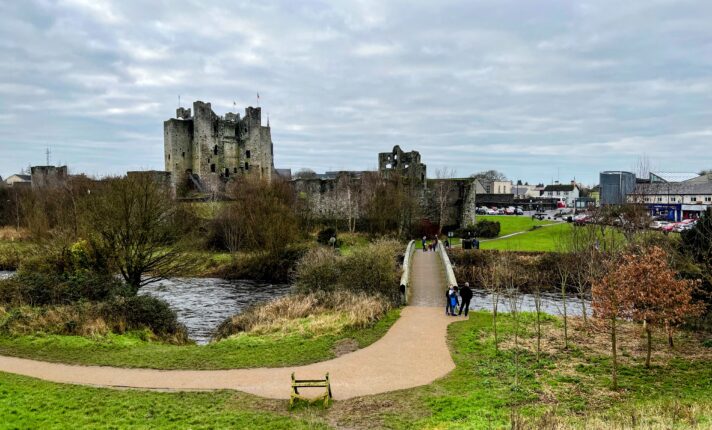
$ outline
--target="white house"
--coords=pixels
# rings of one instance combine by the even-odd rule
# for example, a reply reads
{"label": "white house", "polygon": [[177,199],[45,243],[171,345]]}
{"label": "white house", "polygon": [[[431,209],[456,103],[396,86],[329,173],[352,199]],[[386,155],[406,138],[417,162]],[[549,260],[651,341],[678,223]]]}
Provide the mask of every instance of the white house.
{"label": "white house", "polygon": [[580,195],[580,191],[578,186],[574,181],[570,184],[561,184],[555,183],[555,184],[546,186],[541,193],[541,197],[553,198],[564,201],[567,207],[573,207],[575,201]]}

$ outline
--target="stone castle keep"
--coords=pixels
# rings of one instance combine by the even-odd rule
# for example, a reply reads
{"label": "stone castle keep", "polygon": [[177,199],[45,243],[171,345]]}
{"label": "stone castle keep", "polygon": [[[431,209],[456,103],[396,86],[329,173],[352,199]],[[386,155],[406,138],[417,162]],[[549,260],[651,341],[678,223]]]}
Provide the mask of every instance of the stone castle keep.
{"label": "stone castle keep", "polygon": [[164,146],[166,171],[170,172],[173,185],[185,178],[192,182],[199,191],[214,192],[221,190],[230,178],[245,175],[253,175],[269,181],[274,173],[273,156],[273,146],[269,124],[261,126],[261,108],[247,107],[243,118],[239,114],[230,112],[221,117],[214,113],[209,102],[195,101],[192,109],[178,108],[175,117],[164,122]]}
{"label": "stone castle keep", "polygon": [[378,172],[347,171],[333,172],[289,180],[291,174],[274,168],[273,155],[273,146],[269,124],[261,126],[261,108],[247,107],[244,116],[230,112],[221,117],[213,112],[210,103],[195,101],[192,108],[177,108],[176,117],[164,121],[164,144],[166,172],[151,172],[160,181],[170,182],[174,190],[185,184],[199,193],[194,198],[223,192],[228,181],[247,175],[269,181],[278,177],[289,182],[296,195],[308,201],[313,216],[326,219],[341,218],[360,218],[362,209],[361,195],[361,184],[377,178],[390,179],[399,178],[412,188],[426,213],[433,213],[434,190],[440,181],[452,182],[447,200],[447,216],[449,224],[466,225],[474,221],[475,188],[471,180],[427,179],[427,169],[418,151],[404,152],[397,144],[391,151],[378,154]]}

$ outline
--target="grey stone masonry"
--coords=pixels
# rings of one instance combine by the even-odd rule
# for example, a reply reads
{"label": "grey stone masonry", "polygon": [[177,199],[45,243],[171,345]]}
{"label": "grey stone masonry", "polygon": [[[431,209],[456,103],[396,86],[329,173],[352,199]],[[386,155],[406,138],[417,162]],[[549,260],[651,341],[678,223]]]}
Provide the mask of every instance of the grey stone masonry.
{"label": "grey stone masonry", "polygon": [[206,191],[215,192],[224,190],[225,183],[233,178],[245,175],[253,175],[270,182],[274,172],[273,157],[273,145],[269,126],[261,126],[261,107],[247,107],[242,118],[239,113],[227,112],[223,118],[214,113],[209,102],[195,101],[192,109],[178,108],[175,117],[164,122],[164,143],[166,171],[171,172],[173,186],[188,174],[192,174],[202,185]]}

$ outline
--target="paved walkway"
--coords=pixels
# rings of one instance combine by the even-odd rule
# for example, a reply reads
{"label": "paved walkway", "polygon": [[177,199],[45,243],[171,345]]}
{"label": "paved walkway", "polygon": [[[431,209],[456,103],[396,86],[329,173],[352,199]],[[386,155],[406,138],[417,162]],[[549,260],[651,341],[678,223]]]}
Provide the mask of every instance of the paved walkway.
{"label": "paved walkway", "polygon": [[416,251],[413,262],[412,305],[403,309],[401,316],[384,337],[368,347],[328,361],[297,367],[222,370],[208,371],[137,369],[59,364],[11,357],[0,356],[0,370],[56,382],[111,387],[171,390],[197,390],[234,389],[268,398],[289,399],[291,373],[295,371],[298,378],[321,377],[328,371],[331,377],[333,394],[336,399],[344,399],[425,385],[445,375],[455,368],[446,343],[447,324],[460,319],[444,316],[444,284],[441,265],[435,252]]}

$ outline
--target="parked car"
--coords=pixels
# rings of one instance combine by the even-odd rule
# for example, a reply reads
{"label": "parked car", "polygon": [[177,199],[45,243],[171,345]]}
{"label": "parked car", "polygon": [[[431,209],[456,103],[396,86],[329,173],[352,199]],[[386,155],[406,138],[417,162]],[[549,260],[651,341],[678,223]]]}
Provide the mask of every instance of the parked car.
{"label": "parked car", "polygon": [[497,215],[498,213],[499,212],[495,209],[487,209],[487,215]]}
{"label": "parked car", "polygon": [[591,217],[589,215],[585,214],[581,214],[573,217],[573,222],[577,225],[583,225],[589,222]]}
{"label": "parked car", "polygon": [[533,215],[532,216],[533,219],[542,220],[546,219],[547,218],[547,214],[544,212],[538,212]]}
{"label": "parked car", "polygon": [[509,207],[505,209],[505,214],[508,215],[514,215],[515,213],[515,208],[513,207]]}
{"label": "parked car", "polygon": [[523,212],[522,208],[518,207],[515,210],[515,215],[524,215],[524,210]]}
{"label": "parked car", "polygon": [[476,209],[476,213],[479,214],[483,214],[483,215],[488,213],[489,210],[490,209],[484,206],[481,206]]}
{"label": "parked car", "polygon": [[497,209],[497,214],[499,215],[503,215],[505,214],[505,210],[504,208],[501,208]]}
{"label": "parked car", "polygon": [[666,232],[666,233],[669,232],[673,231],[675,227],[678,224],[674,223],[669,223],[661,227],[661,231]]}
{"label": "parked car", "polygon": [[667,221],[657,220],[652,222],[651,221],[650,228],[653,229],[658,230],[662,230],[663,227],[671,223]]}

